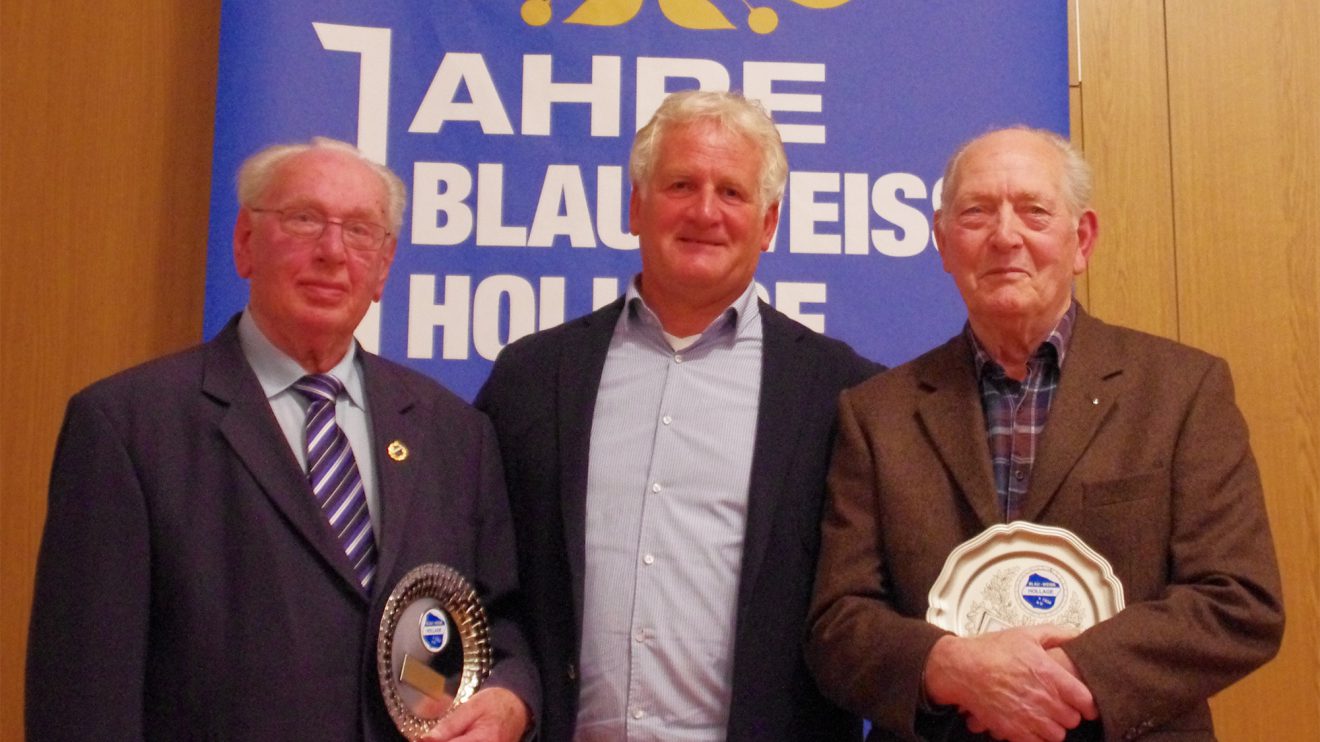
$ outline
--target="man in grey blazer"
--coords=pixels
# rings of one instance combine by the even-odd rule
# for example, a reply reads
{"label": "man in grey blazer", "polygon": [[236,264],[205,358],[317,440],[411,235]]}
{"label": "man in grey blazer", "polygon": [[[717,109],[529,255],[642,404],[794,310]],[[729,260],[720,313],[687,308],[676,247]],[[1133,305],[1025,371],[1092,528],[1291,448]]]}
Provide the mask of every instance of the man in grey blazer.
{"label": "man in grey blazer", "polygon": [[240,209],[234,231],[234,264],[250,285],[249,306],[209,343],[117,374],[76,394],[69,405],[54,461],[46,526],[38,562],[27,666],[26,721],[29,739],[275,739],[400,740],[383,702],[376,669],[376,632],[386,598],[402,576],[420,563],[445,562],[472,581],[490,610],[495,664],[487,685],[433,730],[433,739],[517,740],[540,702],[535,671],[511,611],[516,583],[512,531],[493,431],[486,418],[433,381],[358,348],[352,333],[373,300],[379,299],[394,253],[405,200],[403,182],[347,144],[318,138],[309,144],[271,146],[247,160],[238,178]]}
{"label": "man in grey blazer", "polygon": [[542,673],[545,701],[539,729],[546,742],[649,740],[844,740],[859,738],[861,722],[823,700],[802,664],[801,645],[819,538],[818,527],[838,392],[878,370],[843,344],[809,330],[758,300],[752,275],[775,227],[788,166],[774,124],[760,107],[735,94],[690,92],[671,95],[633,141],[630,229],[639,236],[642,268],[623,298],[586,317],[518,341],[504,350],[476,401],[495,424],[504,461],[518,540],[520,574],[529,608],[529,638]]}
{"label": "man in grey blazer", "polygon": [[[1207,698],[1268,660],[1277,651],[1283,627],[1280,585],[1257,470],[1224,361],[1170,341],[1103,323],[1087,315],[1072,298],[1072,280],[1086,269],[1097,234],[1088,167],[1065,140],[1049,132],[1016,128],[992,132],[963,146],[947,167],[935,229],[941,257],[968,307],[968,326],[946,344],[843,395],[807,659],[827,696],[874,721],[873,739],[1123,740],[1134,739],[1214,740]],[[952,549],[991,526],[1016,519],[1068,529],[1108,561],[1123,587],[1126,609],[1082,631],[1044,624],[958,637],[925,621],[929,593]]]}

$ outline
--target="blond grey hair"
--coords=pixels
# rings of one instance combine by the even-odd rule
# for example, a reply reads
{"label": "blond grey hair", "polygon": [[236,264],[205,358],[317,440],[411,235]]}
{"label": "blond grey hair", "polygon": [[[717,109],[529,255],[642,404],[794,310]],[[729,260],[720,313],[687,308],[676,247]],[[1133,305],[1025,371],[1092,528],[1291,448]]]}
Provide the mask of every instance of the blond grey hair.
{"label": "blond grey hair", "polygon": [[989,136],[1007,131],[1020,131],[1034,136],[1055,149],[1060,155],[1063,168],[1063,181],[1060,185],[1065,202],[1074,220],[1079,219],[1083,212],[1091,207],[1093,192],[1093,176],[1091,167],[1071,142],[1054,131],[1022,125],[1016,125],[989,131],[962,144],[949,160],[944,171],[941,193],[941,222],[946,218],[945,208],[957,192],[961,175],[961,169],[965,155],[970,148]]}
{"label": "blond grey hair", "polygon": [[787,159],[779,133],[771,117],[760,103],[746,98],[738,92],[692,90],[674,93],[667,96],[650,120],[635,136],[630,155],[630,175],[634,188],[645,188],[654,170],[660,143],[665,135],[677,127],[698,122],[712,122],[724,129],[749,139],[761,154],[758,198],[763,210],[782,198],[788,171]]}
{"label": "blond grey hair", "polygon": [[236,188],[239,205],[254,209],[269,186],[280,166],[292,157],[318,149],[334,150],[354,156],[380,177],[387,196],[387,214],[390,232],[397,235],[402,227],[403,214],[406,204],[406,186],[400,178],[386,166],[368,159],[356,146],[329,137],[313,137],[308,143],[270,145],[248,157],[240,167],[236,179]]}

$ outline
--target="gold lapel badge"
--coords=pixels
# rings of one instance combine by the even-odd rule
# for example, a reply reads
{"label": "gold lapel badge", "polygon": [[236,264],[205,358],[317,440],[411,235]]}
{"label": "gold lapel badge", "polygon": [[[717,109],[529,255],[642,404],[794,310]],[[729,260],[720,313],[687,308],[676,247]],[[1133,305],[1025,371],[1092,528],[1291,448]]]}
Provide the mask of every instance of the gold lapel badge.
{"label": "gold lapel badge", "polygon": [[395,440],[387,445],[387,454],[394,462],[402,462],[406,460],[409,454],[408,448],[399,440]]}

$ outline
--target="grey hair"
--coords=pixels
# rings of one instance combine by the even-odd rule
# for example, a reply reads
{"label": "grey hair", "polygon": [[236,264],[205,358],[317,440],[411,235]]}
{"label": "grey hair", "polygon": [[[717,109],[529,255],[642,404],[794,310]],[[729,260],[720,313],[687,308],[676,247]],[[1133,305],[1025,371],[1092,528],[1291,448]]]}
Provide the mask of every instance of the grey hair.
{"label": "grey hair", "polygon": [[713,122],[722,128],[750,139],[761,154],[759,197],[763,210],[782,198],[788,172],[787,159],[779,133],[771,117],[760,103],[735,92],[689,90],[674,93],[666,97],[651,119],[635,136],[631,151],[629,172],[634,188],[644,188],[653,172],[660,142],[673,128],[701,121]]}
{"label": "grey hair", "polygon": [[964,156],[971,147],[987,137],[1005,131],[1020,131],[1034,136],[1055,149],[1061,157],[1063,172],[1062,192],[1066,203],[1074,220],[1078,219],[1085,210],[1091,207],[1093,192],[1093,175],[1091,167],[1071,142],[1054,131],[1021,125],[1016,125],[989,131],[964,143],[949,160],[944,172],[941,193],[941,221],[944,217],[944,207],[949,204],[957,190]]}
{"label": "grey hair", "polygon": [[317,149],[332,150],[349,154],[357,158],[379,176],[387,194],[387,215],[391,232],[397,235],[402,227],[403,215],[406,203],[406,185],[389,167],[368,159],[356,146],[329,137],[312,137],[310,143],[288,144],[279,144],[268,146],[248,157],[239,168],[236,180],[236,188],[239,205],[253,209],[269,186],[280,166],[290,158]]}

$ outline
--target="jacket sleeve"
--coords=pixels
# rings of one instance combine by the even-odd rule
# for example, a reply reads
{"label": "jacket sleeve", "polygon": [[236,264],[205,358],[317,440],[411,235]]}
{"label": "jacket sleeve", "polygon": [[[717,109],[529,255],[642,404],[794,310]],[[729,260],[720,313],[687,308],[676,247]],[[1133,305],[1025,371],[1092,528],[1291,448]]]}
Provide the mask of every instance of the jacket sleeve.
{"label": "jacket sleeve", "polygon": [[1095,626],[1064,646],[1097,701],[1107,740],[1128,739],[1176,717],[1255,669],[1277,653],[1284,625],[1280,583],[1257,467],[1250,449],[1246,424],[1235,404],[1232,383],[1226,363],[1217,358],[1202,367],[1202,376],[1187,404],[1170,461],[1170,533],[1166,588],[1153,599],[1132,602],[1116,616]]}
{"label": "jacket sleeve", "polygon": [[144,682],[150,607],[151,551],[148,507],[128,447],[103,408],[84,392],[70,400],[55,454],[45,527],[38,559],[33,607],[30,621],[26,679],[26,737],[35,740],[83,739],[90,731],[105,738],[129,740],[143,738]]}
{"label": "jacket sleeve", "polygon": [[877,491],[876,462],[855,408],[858,403],[849,391],[840,398],[839,428],[828,480],[828,500],[822,524],[822,543],[810,615],[806,659],[825,696],[841,706],[906,739],[918,740],[917,724],[922,670],[931,647],[945,632],[923,620],[902,615],[892,604],[883,555],[882,530],[874,503],[885,494]]}
{"label": "jacket sleeve", "polygon": [[519,596],[514,535],[502,466],[493,428],[483,414],[482,423],[480,530],[478,537],[478,581],[488,587],[487,605],[490,615],[494,666],[487,684],[508,689],[520,697],[531,711],[533,722],[541,717],[541,697],[539,679],[523,630],[523,604]]}

